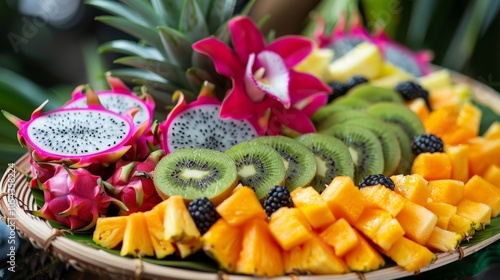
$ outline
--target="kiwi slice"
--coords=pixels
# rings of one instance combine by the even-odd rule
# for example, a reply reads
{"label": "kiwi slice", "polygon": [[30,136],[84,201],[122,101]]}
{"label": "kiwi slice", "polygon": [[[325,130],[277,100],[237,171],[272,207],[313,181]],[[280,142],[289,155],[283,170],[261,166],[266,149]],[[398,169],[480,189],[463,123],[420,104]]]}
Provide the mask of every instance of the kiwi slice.
{"label": "kiwi slice", "polygon": [[384,169],[384,158],[382,145],[375,134],[368,129],[356,126],[351,126],[340,124],[331,127],[323,132],[322,133],[333,136],[341,140],[348,148],[354,164],[355,170],[354,180],[357,185],[365,176],[370,175],[383,173]]}
{"label": "kiwi slice", "polygon": [[308,133],[295,138],[300,143],[301,143],[314,153],[317,170],[316,175],[311,184],[318,192],[322,192],[329,183],[337,176],[348,176],[354,179],[354,165],[348,149],[340,140],[332,136],[313,133]]}
{"label": "kiwi slice", "polygon": [[283,185],[285,181],[285,167],[281,155],[270,146],[256,142],[242,142],[232,147],[225,152],[229,157],[233,159],[236,165],[238,180],[242,185],[250,187],[255,191],[256,195],[260,200],[264,199],[271,188],[277,185]]}
{"label": "kiwi slice", "polygon": [[397,168],[400,162],[401,158],[401,150],[400,146],[399,141],[395,134],[387,124],[380,120],[372,118],[373,119],[353,119],[348,121],[343,124],[348,125],[352,125],[362,127],[368,129],[376,135],[382,146],[384,159],[384,168],[383,175],[388,176],[393,175]]}
{"label": "kiwi slice", "polygon": [[366,109],[367,113],[377,117],[387,123],[391,123],[396,124],[402,128],[411,140],[415,135],[426,133],[422,122],[418,115],[403,104],[392,103],[388,102],[380,102],[372,105]]}
{"label": "kiwi slice", "polygon": [[363,99],[354,97],[351,97],[347,95],[338,98],[334,100],[332,104],[338,104],[346,106],[354,110],[362,110],[366,108],[371,105],[371,103]]}
{"label": "kiwi slice", "polygon": [[277,151],[281,155],[285,168],[286,175],[285,182],[285,186],[290,192],[299,187],[309,186],[316,174],[316,163],[314,155],[308,148],[291,138],[284,136],[264,136],[253,139],[253,141],[268,145]]}
{"label": "kiwi slice", "polygon": [[354,88],[348,93],[347,97],[352,97],[362,99],[368,101],[369,103],[386,102],[391,102],[403,104],[404,100],[399,93],[391,89],[375,86],[368,84],[362,84]]}
{"label": "kiwi slice", "polygon": [[158,163],[154,170],[153,182],[158,193],[163,199],[176,195],[182,196],[186,202],[201,197],[208,197],[215,205],[219,203],[230,195],[237,184],[237,175],[236,166],[233,160],[227,155],[222,152],[214,150],[201,148],[184,148],[170,153],[163,157]]}
{"label": "kiwi slice", "polygon": [[334,113],[333,113],[328,117],[326,118],[316,126],[317,130],[320,131],[326,130],[330,127],[337,124],[341,124],[349,120],[356,119],[373,119],[373,116],[362,111],[353,110],[349,110],[347,111],[342,111]]}
{"label": "kiwi slice", "polygon": [[415,156],[412,151],[411,140],[401,127],[395,124],[387,124],[391,131],[395,133],[399,143],[401,151],[401,159],[399,164],[394,174],[411,174],[411,169]]}
{"label": "kiwi slice", "polygon": [[318,124],[323,120],[332,114],[338,112],[343,111],[352,110],[350,107],[345,105],[333,103],[330,103],[320,108],[312,115],[311,119],[314,124]]}

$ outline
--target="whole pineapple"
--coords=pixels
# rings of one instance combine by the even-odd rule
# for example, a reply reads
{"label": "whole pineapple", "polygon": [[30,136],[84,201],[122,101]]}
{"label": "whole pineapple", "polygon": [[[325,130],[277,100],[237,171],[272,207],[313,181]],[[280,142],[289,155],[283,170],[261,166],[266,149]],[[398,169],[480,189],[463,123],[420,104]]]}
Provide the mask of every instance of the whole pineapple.
{"label": "whole pineapple", "polygon": [[[160,104],[170,104],[173,91],[182,90],[188,100],[194,100],[204,81],[208,81],[215,84],[221,98],[230,84],[227,80],[216,73],[212,63],[209,59],[193,50],[190,46],[195,42],[206,37],[213,36],[225,42],[229,42],[229,35],[226,22],[233,16],[237,0],[119,0],[115,1],[103,0],[88,0],[87,4],[94,6],[111,14],[97,17],[97,20],[114,27],[137,38],[137,42],[126,40],[117,40],[104,43],[99,49],[100,53],[114,52],[126,55],[114,61],[115,63],[133,67],[113,70],[110,74],[132,84],[147,86],[148,90]],[[252,4],[248,4],[246,8],[241,11],[244,15]]]}

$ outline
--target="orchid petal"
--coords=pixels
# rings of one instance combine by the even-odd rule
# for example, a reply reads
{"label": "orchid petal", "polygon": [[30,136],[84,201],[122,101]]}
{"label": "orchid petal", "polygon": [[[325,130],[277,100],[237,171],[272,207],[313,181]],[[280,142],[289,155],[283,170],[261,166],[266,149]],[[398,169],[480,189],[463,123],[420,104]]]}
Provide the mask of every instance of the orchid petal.
{"label": "orchid petal", "polygon": [[252,71],[255,60],[255,54],[253,53],[249,56],[245,71],[244,81],[245,85],[245,89],[248,96],[253,102],[258,102],[263,100],[265,96],[265,92],[261,90],[258,86],[258,82],[254,76],[253,72]]}
{"label": "orchid petal", "polygon": [[290,86],[289,84],[291,103],[294,104],[312,95],[319,93],[330,93],[332,89],[315,76],[305,73],[298,72],[291,70],[289,71],[290,78]]}
{"label": "orchid petal", "polygon": [[314,126],[308,116],[301,111],[295,108],[286,109],[282,107],[280,108],[271,108],[271,116],[269,121],[267,134],[272,135],[278,135],[282,134],[283,127],[287,127],[293,130],[302,134],[308,133],[312,133],[316,131]]}
{"label": "orchid petal", "polygon": [[194,50],[210,57],[214,63],[217,72],[224,76],[229,77],[234,77],[239,75],[241,70],[242,66],[238,59],[232,50],[225,44],[221,41],[217,39],[213,38],[208,38],[199,41],[193,44],[192,47]]}
{"label": "orchid petal", "polygon": [[242,63],[246,64],[246,63],[251,53],[259,53],[264,49],[265,45],[265,40],[263,36],[253,21],[249,17],[243,16],[237,16],[230,20],[228,24],[229,32],[230,30],[233,45],[236,53]]}
{"label": "orchid petal", "polygon": [[299,63],[311,53],[313,49],[314,45],[313,41],[304,37],[298,36],[285,36],[276,40],[266,47],[265,49],[276,53],[284,60],[285,65],[289,68],[293,67]]}
{"label": "orchid petal", "polygon": [[299,102],[295,103],[293,107],[300,110],[309,117],[310,117],[320,108],[325,105],[328,101],[328,95],[323,93],[317,93],[299,101]]}
{"label": "orchid petal", "polygon": [[229,93],[226,96],[222,103],[220,113],[220,118],[230,118],[239,120],[246,119],[250,118],[254,112],[254,108],[253,103],[247,95],[244,89],[233,81],[233,87]]}

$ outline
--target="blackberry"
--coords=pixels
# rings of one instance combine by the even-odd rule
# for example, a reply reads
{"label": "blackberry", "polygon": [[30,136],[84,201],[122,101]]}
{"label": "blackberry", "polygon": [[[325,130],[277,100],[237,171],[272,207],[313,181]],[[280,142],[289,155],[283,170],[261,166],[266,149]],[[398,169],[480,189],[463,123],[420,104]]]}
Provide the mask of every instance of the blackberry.
{"label": "blackberry", "polygon": [[352,76],[345,84],[348,89],[349,90],[356,86],[360,84],[367,83],[368,81],[365,77],[357,75],[353,76]]}
{"label": "blackberry", "polygon": [[379,184],[383,185],[388,188],[394,191],[395,185],[391,178],[385,176],[382,174],[375,174],[373,175],[369,175],[365,177],[364,178],[359,184],[359,188],[361,188],[371,186],[375,186]]}
{"label": "blackberry", "polygon": [[444,145],[442,139],[432,134],[428,133],[427,134],[417,135],[412,139],[412,150],[416,155],[427,152],[432,153],[439,152],[443,152],[444,150]]}
{"label": "blackberry", "polygon": [[332,93],[333,94],[329,95],[328,101],[330,102],[337,98],[346,94],[349,89],[346,85],[346,84],[339,82],[333,82],[328,85],[332,88]]}
{"label": "blackberry", "polygon": [[201,234],[204,234],[221,216],[216,212],[215,207],[209,199],[205,197],[197,198],[190,202],[188,206],[188,209],[197,227]]}
{"label": "blackberry", "polygon": [[405,82],[398,83],[394,88],[395,91],[399,92],[404,99],[408,101],[413,100],[418,98],[422,98],[426,101],[427,105],[429,101],[429,95],[428,91],[421,87],[419,84],[412,81],[403,81]]}
{"label": "blackberry", "polygon": [[282,207],[292,207],[294,206],[289,192],[285,186],[274,186],[268,193],[268,195],[263,204],[263,206],[269,218],[276,210]]}

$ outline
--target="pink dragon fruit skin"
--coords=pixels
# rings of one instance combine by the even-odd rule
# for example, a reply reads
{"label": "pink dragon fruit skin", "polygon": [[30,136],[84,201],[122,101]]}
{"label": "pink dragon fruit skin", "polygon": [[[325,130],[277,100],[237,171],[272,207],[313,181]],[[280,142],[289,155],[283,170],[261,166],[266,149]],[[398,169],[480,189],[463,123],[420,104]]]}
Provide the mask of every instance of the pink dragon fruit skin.
{"label": "pink dragon fruit skin", "polygon": [[72,170],[64,166],[64,168],[60,169],[49,179],[38,187],[44,191],[44,205],[40,210],[35,212],[35,214],[45,219],[56,222],[73,231],[84,231],[93,227],[96,223],[98,217],[105,215],[111,202],[121,205],[119,202],[107,195],[101,183],[100,177],[92,174],[84,168],[80,168]]}
{"label": "pink dragon fruit skin", "polygon": [[39,163],[35,162],[31,157],[30,159],[31,179],[29,183],[30,187],[37,188],[40,183],[45,183],[49,179],[55,175],[53,174],[59,173],[63,167],[62,165],[53,163],[42,163],[44,162]]}
{"label": "pink dragon fruit skin", "polygon": [[[22,120],[7,112],[2,111],[6,118],[19,128],[18,135],[18,139],[21,145],[27,148],[33,160],[37,162],[43,162],[64,163],[71,166],[71,168],[86,167],[93,165],[98,165],[107,166],[121,158],[130,148],[133,143],[143,134],[146,127],[146,123],[136,127],[132,122],[133,117],[138,109],[131,109],[123,115],[117,114],[105,109],[98,104],[91,104],[86,108],[58,109],[43,113],[41,112],[44,106],[49,101],[46,101],[33,112],[29,121]],[[98,152],[85,154],[75,153],[57,153],[49,151],[43,148],[35,141],[29,137],[29,129],[37,128],[38,121],[43,122],[49,119],[53,116],[69,114],[90,114],[96,112],[106,115],[115,120],[120,120],[127,129],[123,132],[124,136],[120,136],[111,148],[105,147],[101,147]],[[54,139],[62,135],[51,135],[49,134],[41,140]],[[70,140],[67,145],[72,145]],[[91,121],[98,123],[98,120]]]}
{"label": "pink dragon fruit skin", "polygon": [[[157,136],[159,139],[161,149],[168,153],[179,148],[177,148],[171,144],[171,138],[177,137],[169,130],[175,120],[176,121],[177,117],[182,114],[200,107],[220,108],[221,102],[214,96],[212,85],[206,84],[199,93],[197,100],[188,104],[185,99],[183,94],[179,91],[174,94],[174,99],[177,98],[177,104],[169,113],[164,121],[158,125]],[[218,120],[221,123],[233,122],[243,127],[249,131],[246,141],[250,139],[264,134],[266,128],[258,124],[259,121],[252,118],[244,120],[221,119],[218,115],[215,118],[208,121],[216,125]],[[218,136],[221,139],[214,139],[217,140],[224,140],[231,138],[231,136],[223,134]],[[217,149],[219,148],[210,146],[210,143],[202,143],[201,145],[207,144],[206,148],[212,148]],[[202,136],[196,138],[196,140],[201,140]],[[193,147],[203,147],[201,146],[193,145]]]}
{"label": "pink dragon fruit skin", "polygon": [[110,195],[122,202],[126,205],[127,210],[121,209],[118,215],[128,215],[135,212],[143,212],[149,210],[162,201],[155,188],[151,175],[160,159],[164,156],[163,150],[156,150],[149,155],[146,160],[139,162],[135,161],[129,162],[119,160],[116,165],[117,167],[115,172],[104,184]]}

